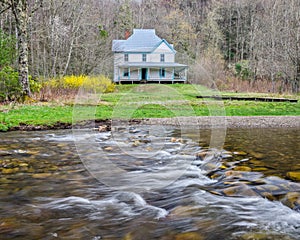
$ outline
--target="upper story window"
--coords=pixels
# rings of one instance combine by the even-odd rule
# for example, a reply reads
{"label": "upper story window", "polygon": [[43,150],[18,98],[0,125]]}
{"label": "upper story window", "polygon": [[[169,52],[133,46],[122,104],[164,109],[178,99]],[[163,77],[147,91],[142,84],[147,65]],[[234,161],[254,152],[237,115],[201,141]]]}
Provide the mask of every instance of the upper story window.
{"label": "upper story window", "polygon": [[161,62],[165,62],[165,55],[164,54],[160,54],[160,60]]}
{"label": "upper story window", "polygon": [[127,62],[128,62],[129,56],[130,55],[126,54],[124,56],[124,61]]}
{"label": "upper story window", "polygon": [[145,62],[147,61],[147,54],[142,54],[142,61]]}

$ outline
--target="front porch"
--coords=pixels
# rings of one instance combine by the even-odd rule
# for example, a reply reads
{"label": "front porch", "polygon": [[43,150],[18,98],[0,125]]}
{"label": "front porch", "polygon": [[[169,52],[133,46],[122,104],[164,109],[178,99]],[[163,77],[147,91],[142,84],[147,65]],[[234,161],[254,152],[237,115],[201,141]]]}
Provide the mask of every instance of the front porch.
{"label": "front porch", "polygon": [[142,65],[144,66],[130,65],[125,65],[117,67],[117,74],[118,78],[114,82],[121,83],[178,83],[182,83],[186,82],[187,78],[187,65],[175,64],[164,65],[156,66],[149,66]]}

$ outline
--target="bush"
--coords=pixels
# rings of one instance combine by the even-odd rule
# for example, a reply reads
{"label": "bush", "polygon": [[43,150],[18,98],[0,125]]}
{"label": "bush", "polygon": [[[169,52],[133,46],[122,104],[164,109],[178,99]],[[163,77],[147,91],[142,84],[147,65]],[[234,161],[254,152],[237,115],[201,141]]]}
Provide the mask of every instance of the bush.
{"label": "bush", "polygon": [[42,87],[42,84],[36,80],[31,77],[33,76],[29,76],[29,80],[30,88],[31,93],[35,93],[40,91]]}
{"label": "bush", "polygon": [[0,72],[0,101],[11,101],[20,99],[21,95],[22,88],[21,87],[18,80],[18,72],[16,72],[13,68],[9,67],[4,67]]}
{"label": "bush", "polygon": [[97,76],[90,76],[80,75],[78,76],[72,75],[57,79],[51,79],[45,83],[45,86],[53,88],[59,88],[64,89],[77,90],[80,88],[82,88],[87,91],[91,91],[97,93],[101,93],[112,92],[115,90],[115,86],[109,78],[103,75]]}
{"label": "bush", "polygon": [[0,29],[0,68],[13,64],[14,60],[15,62],[16,54],[15,45],[16,41],[14,37],[6,34]]}
{"label": "bush", "polygon": [[241,61],[236,63],[235,66],[235,72],[236,76],[240,77],[244,80],[248,79],[254,74],[251,71],[249,64],[249,61],[245,60],[241,60]]}
{"label": "bush", "polygon": [[[19,82],[18,77],[19,76],[17,71],[16,71],[12,68],[8,66],[5,66],[0,72],[0,100],[1,102],[6,101],[16,101],[21,99],[22,95],[22,88]],[[29,78],[30,89],[32,93],[37,92],[39,92],[41,88],[41,84],[33,79],[30,75]]]}

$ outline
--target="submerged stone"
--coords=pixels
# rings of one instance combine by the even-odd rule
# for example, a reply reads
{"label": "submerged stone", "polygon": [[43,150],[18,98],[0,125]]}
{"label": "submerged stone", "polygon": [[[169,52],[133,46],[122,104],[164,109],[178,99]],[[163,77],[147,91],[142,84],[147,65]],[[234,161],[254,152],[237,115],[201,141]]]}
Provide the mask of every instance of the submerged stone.
{"label": "submerged stone", "polygon": [[288,172],[287,175],[288,178],[295,181],[300,181],[300,171],[290,171],[292,172]]}
{"label": "submerged stone", "polygon": [[241,184],[237,186],[234,186],[226,188],[222,191],[225,196],[235,197],[246,196],[250,197],[254,197],[258,196],[256,192],[251,189],[250,187],[245,184]]}
{"label": "submerged stone", "polygon": [[251,151],[250,154],[252,155],[257,159],[263,159],[265,156],[263,153]]}
{"label": "submerged stone", "polygon": [[175,236],[175,240],[204,240],[204,237],[199,234],[200,233],[194,232],[185,232],[187,233],[182,233],[178,234]]}
{"label": "submerged stone", "polygon": [[254,171],[260,172],[264,171],[268,171],[269,169],[265,167],[258,167],[251,169]]}
{"label": "submerged stone", "polygon": [[32,175],[33,178],[42,179],[47,178],[53,175],[50,173],[37,173]]}
{"label": "submerged stone", "polygon": [[27,167],[30,166],[26,163],[20,163],[19,166],[22,167]]}
{"label": "submerged stone", "polygon": [[276,239],[285,240],[294,240],[294,239],[289,237],[289,236],[279,234],[270,232],[249,232],[251,233],[246,233],[237,238],[237,240],[278,240]]}
{"label": "submerged stone", "polygon": [[262,161],[256,159],[252,159],[248,162],[254,165],[256,167],[265,167],[265,163]]}
{"label": "submerged stone", "polygon": [[200,160],[204,160],[206,156],[210,154],[208,151],[203,151],[196,153],[196,158]]}
{"label": "submerged stone", "polygon": [[196,206],[178,206],[176,207],[171,211],[169,215],[171,218],[176,217],[189,217],[196,213],[197,212],[197,208],[199,211],[199,208],[194,207]]}
{"label": "submerged stone", "polygon": [[253,170],[249,167],[245,166],[238,166],[233,169],[236,171],[249,172]]}
{"label": "submerged stone", "polygon": [[111,147],[105,147],[104,150],[107,151],[113,151],[113,148]]}
{"label": "submerged stone", "polygon": [[130,233],[128,233],[128,235],[127,233],[123,239],[124,240],[133,240],[132,234]]}
{"label": "submerged stone", "polygon": [[3,170],[2,168],[2,174],[13,174],[19,171],[19,168],[10,168],[8,169],[4,168]]}
{"label": "submerged stone", "polygon": [[235,155],[241,156],[245,156],[248,154],[246,152],[242,151],[237,151],[232,153]]}
{"label": "submerged stone", "polygon": [[300,211],[300,192],[290,192],[286,194],[286,195],[281,201],[283,204],[295,210]]}

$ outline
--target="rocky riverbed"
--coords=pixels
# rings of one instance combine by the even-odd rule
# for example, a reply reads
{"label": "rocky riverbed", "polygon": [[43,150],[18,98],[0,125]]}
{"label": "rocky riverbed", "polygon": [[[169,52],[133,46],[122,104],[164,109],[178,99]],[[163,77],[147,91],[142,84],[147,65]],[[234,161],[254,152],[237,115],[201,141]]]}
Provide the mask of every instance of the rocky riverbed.
{"label": "rocky riverbed", "polygon": [[[156,118],[136,119],[132,119],[126,120],[129,125],[143,124],[156,125],[188,126],[196,126],[200,128],[300,128],[300,116],[231,116],[225,116],[221,117],[215,116],[200,116],[198,117],[186,117],[164,118]],[[89,120],[74,124],[70,123],[58,122],[53,125],[38,125],[22,124],[18,126],[13,127],[8,130],[12,131],[39,131],[43,130],[66,129],[70,129],[74,127],[97,127],[105,125],[106,126],[111,126],[111,124],[118,120],[105,119],[103,120]]]}
{"label": "rocky riverbed", "polygon": [[[136,240],[140,239],[181,240],[195,239],[206,240],[224,239],[228,240],[271,239],[297,240],[300,233],[300,182],[297,176],[300,171],[299,158],[300,128],[228,128],[222,147],[216,149],[210,144],[212,129],[201,129],[197,132],[195,127],[185,128],[163,125],[142,125],[140,121],[118,127],[109,121],[99,122],[100,128],[93,129],[86,125],[76,132],[70,130],[36,131],[17,131],[1,133],[0,146],[0,239],[79,239]],[[97,176],[98,169],[103,174]]]}
{"label": "rocky riverbed", "polygon": [[210,116],[206,117],[204,115],[200,117],[187,117],[165,118],[160,118],[142,119],[141,123],[157,125],[171,125],[175,126],[186,125],[184,124],[191,126],[195,125],[202,128],[213,128],[217,127],[238,128],[300,128],[300,116],[234,116],[214,117]]}

